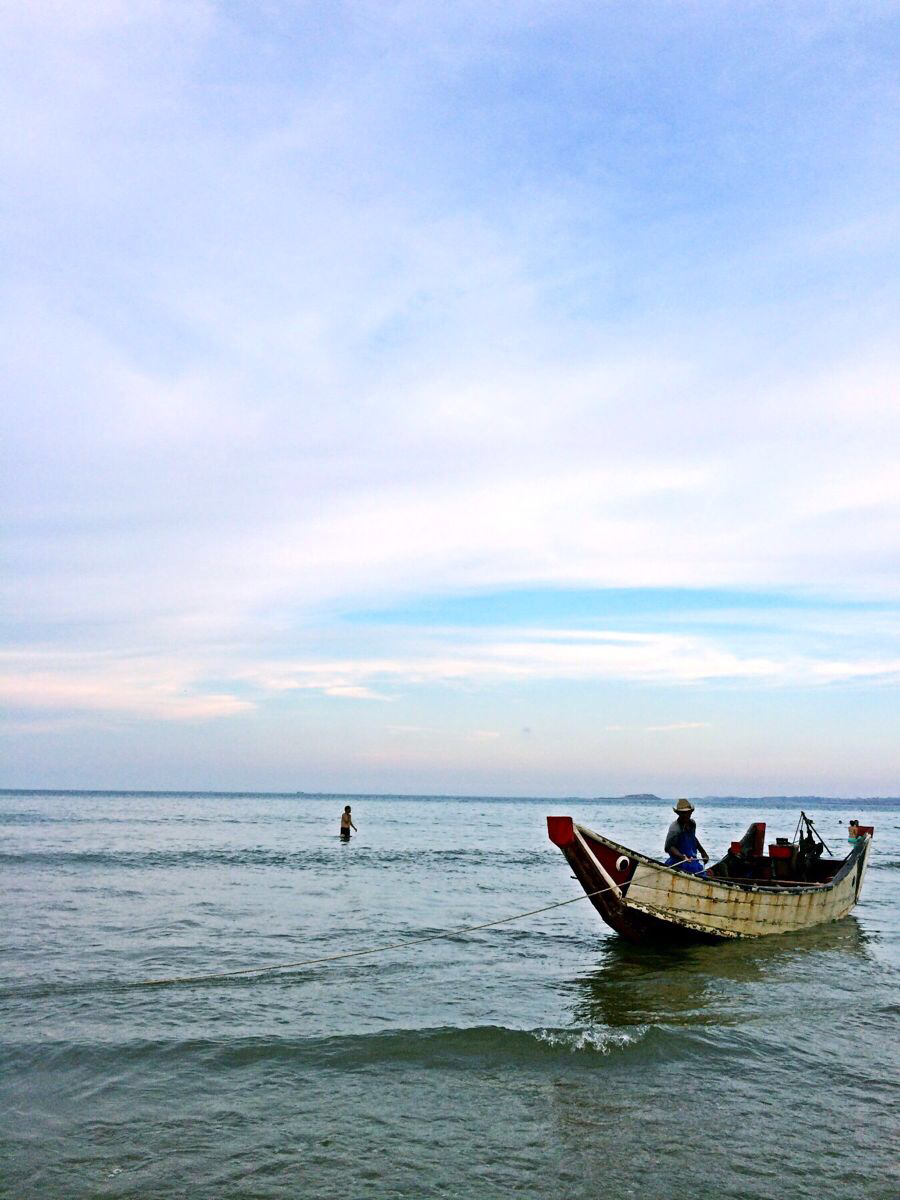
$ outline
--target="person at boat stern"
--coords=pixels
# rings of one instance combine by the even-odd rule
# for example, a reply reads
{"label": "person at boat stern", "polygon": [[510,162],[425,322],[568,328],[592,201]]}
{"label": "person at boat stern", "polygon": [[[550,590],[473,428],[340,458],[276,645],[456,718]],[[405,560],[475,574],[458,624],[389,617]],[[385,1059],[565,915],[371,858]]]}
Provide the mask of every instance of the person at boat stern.
{"label": "person at boat stern", "polygon": [[350,833],[351,827],[355,832],[359,832],[352,820],[350,805],[346,805],[341,815],[340,826],[340,836],[342,840],[349,841],[351,835]]}
{"label": "person at boat stern", "polygon": [[667,857],[664,864],[689,873],[702,874],[709,860],[709,856],[696,837],[696,824],[692,816],[695,807],[686,799],[682,798],[678,800],[673,810],[677,817],[669,826],[664,848]]}

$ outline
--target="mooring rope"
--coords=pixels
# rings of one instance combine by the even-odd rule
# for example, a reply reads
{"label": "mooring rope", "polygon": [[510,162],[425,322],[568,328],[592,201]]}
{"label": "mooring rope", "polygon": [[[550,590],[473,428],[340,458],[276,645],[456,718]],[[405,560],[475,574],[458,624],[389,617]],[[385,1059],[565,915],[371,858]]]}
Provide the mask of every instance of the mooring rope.
{"label": "mooring rope", "polygon": [[159,987],[204,982],[246,975],[261,975],[331,962],[348,958],[366,956],[398,949],[405,949],[436,940],[463,935],[519,920],[587,899],[618,888],[614,885],[534,909],[475,925],[459,927],[397,942],[292,962],[241,968],[228,971],[176,977],[139,980],[117,985],[125,988]]}

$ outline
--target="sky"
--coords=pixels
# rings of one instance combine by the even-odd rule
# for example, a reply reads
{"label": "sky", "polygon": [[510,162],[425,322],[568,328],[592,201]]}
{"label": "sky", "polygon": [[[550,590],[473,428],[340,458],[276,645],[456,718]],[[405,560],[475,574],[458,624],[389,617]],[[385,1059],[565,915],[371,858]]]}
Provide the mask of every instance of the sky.
{"label": "sky", "polygon": [[0,0],[0,339],[3,406],[0,786],[580,796],[629,793],[900,795],[900,168],[900,3],[704,0],[281,3],[276,0]]}

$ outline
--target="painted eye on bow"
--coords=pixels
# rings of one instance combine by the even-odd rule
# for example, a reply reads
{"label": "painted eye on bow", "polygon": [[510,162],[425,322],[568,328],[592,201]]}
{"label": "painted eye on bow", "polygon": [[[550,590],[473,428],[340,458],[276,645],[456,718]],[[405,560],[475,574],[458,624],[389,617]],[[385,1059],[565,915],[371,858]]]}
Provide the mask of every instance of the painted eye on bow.
{"label": "painted eye on bow", "polygon": [[620,855],[616,861],[616,869],[619,871],[625,871],[630,865],[630,859],[623,855]]}

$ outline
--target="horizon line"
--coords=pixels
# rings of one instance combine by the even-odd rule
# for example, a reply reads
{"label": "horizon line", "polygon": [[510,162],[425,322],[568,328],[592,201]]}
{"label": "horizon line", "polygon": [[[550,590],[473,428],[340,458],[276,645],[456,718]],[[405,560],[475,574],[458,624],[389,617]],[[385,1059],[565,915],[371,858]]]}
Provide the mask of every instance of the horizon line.
{"label": "horizon line", "polygon": [[[2,787],[0,795],[137,796],[188,797],[194,796],[279,798],[401,800],[435,801],[440,800],[473,801],[483,800],[513,802],[619,802],[668,803],[677,797],[660,796],[654,793],[636,793],[584,796],[572,794],[561,796],[383,792],[296,791],[201,789],[30,788]],[[686,798],[701,802],[730,801],[781,802],[822,801],[826,802],[900,804],[900,796],[832,796],[812,793],[796,794],[745,795],[732,793],[710,793],[702,795],[690,795]]]}

